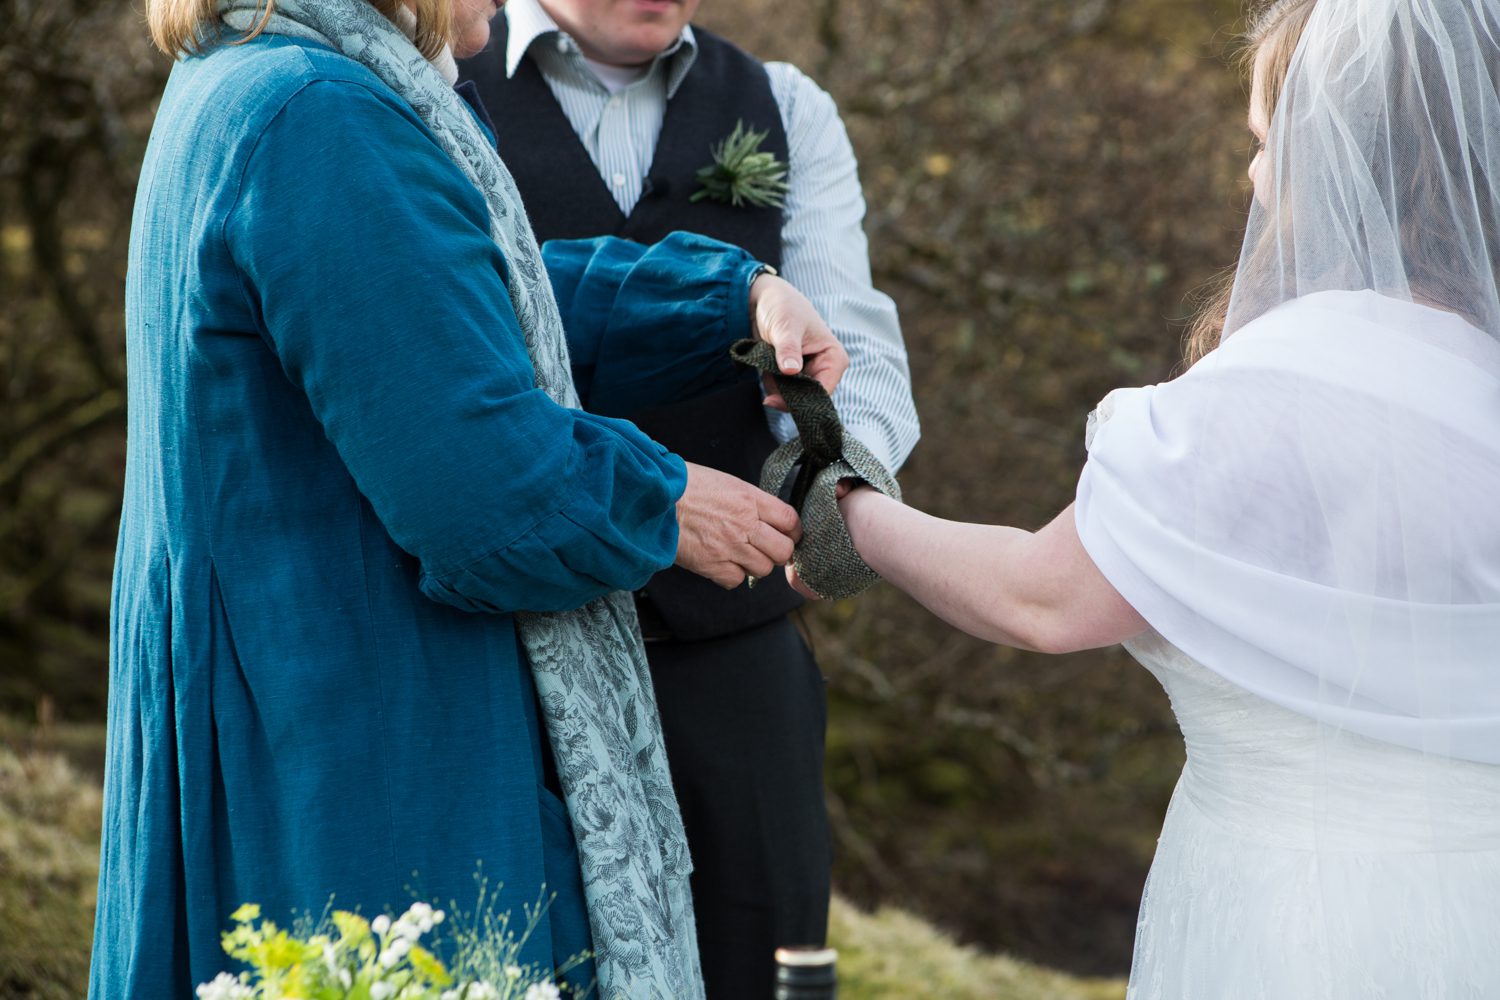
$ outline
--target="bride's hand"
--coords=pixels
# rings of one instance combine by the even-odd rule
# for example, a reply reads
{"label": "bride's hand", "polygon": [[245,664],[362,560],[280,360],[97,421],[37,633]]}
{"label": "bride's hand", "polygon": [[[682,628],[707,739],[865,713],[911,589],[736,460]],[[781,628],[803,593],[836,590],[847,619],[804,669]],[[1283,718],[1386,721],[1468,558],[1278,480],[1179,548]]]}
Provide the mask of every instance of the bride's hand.
{"label": "bride's hand", "polygon": [[[819,600],[823,598],[804,583],[796,570],[793,562],[787,561],[784,570],[788,584],[798,593],[809,600]],[[862,492],[878,494],[874,489],[867,486],[859,479],[847,478],[839,481],[836,487],[835,498],[842,502],[855,490],[863,487]],[[848,508],[841,503],[841,509],[847,521],[849,515]]]}
{"label": "bride's hand", "polygon": [[[848,355],[811,303],[783,278],[763,272],[751,285],[749,299],[753,336],[775,347],[780,369],[785,374],[804,373],[815,378],[831,395],[849,364]],[[785,411],[786,406],[769,376],[764,377],[767,390],[766,405]]]}
{"label": "bride's hand", "polygon": [[789,562],[784,566],[784,571],[787,582],[792,589],[808,600],[822,600],[821,596],[809,588],[801,579],[793,563]]}

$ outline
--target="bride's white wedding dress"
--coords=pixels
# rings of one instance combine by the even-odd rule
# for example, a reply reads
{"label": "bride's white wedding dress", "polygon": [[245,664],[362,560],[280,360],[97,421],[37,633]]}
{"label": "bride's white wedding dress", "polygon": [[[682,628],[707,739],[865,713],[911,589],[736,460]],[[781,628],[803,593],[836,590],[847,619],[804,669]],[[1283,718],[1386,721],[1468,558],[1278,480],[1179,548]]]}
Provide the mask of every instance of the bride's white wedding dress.
{"label": "bride's white wedding dress", "polygon": [[1114,393],[1100,407],[1074,507],[1078,537],[1099,572],[1154,631],[1127,644],[1170,693],[1189,756],[1170,807],[1140,913],[1130,1000],[1500,1000],[1500,323],[1500,0],[1316,0],[1316,4],[1255,4],[1277,45],[1297,37],[1282,80],[1258,51],[1250,119],[1266,122],[1247,230],[1218,345],[1171,382]]}
{"label": "bride's white wedding dress", "polygon": [[1129,1000],[1452,1000],[1500,996],[1500,767],[1421,753],[1334,729],[1250,694],[1188,657],[1152,631],[1127,643],[1127,649],[1158,678],[1168,693],[1185,738],[1188,757],[1166,818],[1140,910]]}

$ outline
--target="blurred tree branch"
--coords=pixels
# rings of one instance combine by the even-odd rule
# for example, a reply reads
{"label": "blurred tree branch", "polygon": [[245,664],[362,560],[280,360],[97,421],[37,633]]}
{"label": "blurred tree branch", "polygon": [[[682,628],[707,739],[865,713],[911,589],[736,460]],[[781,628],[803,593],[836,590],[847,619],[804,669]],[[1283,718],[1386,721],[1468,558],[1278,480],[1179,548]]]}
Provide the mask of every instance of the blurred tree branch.
{"label": "blurred tree branch", "polygon": [[0,159],[0,637],[8,668],[0,678],[0,708],[16,708],[43,693],[53,692],[65,711],[102,706],[102,640],[107,626],[111,540],[118,509],[125,409],[122,320],[124,263],[136,167],[167,65],[152,52],[137,13],[128,7],[71,0],[0,0]]}
{"label": "blurred tree branch", "polygon": [[[125,399],[123,390],[113,388],[104,390],[79,403],[56,419],[45,424],[25,438],[12,444],[5,458],[0,461],[0,494],[16,490],[23,478],[35,465],[56,455],[64,446],[91,433],[117,419],[124,411]],[[6,605],[0,600],[0,609]]]}
{"label": "blurred tree branch", "polygon": [[[981,66],[1005,65],[1012,76],[1029,72],[1040,59],[1065,47],[1072,40],[1098,33],[1108,22],[1119,0],[1091,0],[1076,4],[1057,4],[1049,0],[1027,3],[1007,3],[990,18],[976,19],[971,16],[973,3],[966,4],[951,17],[945,19],[945,36],[932,61],[901,59],[902,70],[890,74],[843,104],[846,115],[882,116],[913,112],[939,99],[971,88]],[[825,0],[825,11],[837,18],[837,0]],[[895,45],[904,42],[908,36],[899,33],[888,38]],[[827,33],[839,38],[835,28]]]}

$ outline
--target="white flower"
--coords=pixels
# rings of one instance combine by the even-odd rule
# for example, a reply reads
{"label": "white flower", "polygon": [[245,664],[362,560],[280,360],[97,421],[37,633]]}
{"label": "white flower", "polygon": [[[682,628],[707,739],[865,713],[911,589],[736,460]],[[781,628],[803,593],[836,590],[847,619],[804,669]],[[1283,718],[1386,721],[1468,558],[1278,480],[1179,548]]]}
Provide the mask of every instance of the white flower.
{"label": "white flower", "polygon": [[434,911],[431,918],[434,925],[439,925],[445,920],[445,911],[439,909]]}
{"label": "white flower", "polygon": [[481,981],[468,985],[464,994],[464,1000],[499,1000],[500,993],[497,988],[487,981]]}
{"label": "white flower", "polygon": [[375,917],[371,924],[371,929],[376,935],[383,936],[387,934],[390,928],[391,924],[390,918],[384,914]]}
{"label": "white flower", "polygon": [[522,974],[522,969],[516,965],[512,964],[506,966],[504,970],[506,976],[510,979],[518,979]]}
{"label": "white flower", "polygon": [[391,927],[392,935],[414,943],[424,934],[430,932],[438,921],[437,915],[442,911],[436,911],[428,904],[419,902],[412,905]]}
{"label": "white flower", "polygon": [[525,992],[523,1000],[560,1000],[561,994],[557,986],[550,982],[541,982],[531,985]]}
{"label": "white flower", "polygon": [[376,982],[371,985],[370,990],[370,994],[371,1000],[389,1000],[395,994],[396,989],[393,985],[383,982]]}
{"label": "white flower", "polygon": [[404,958],[408,955],[412,946],[411,942],[403,937],[394,937],[386,947],[380,951],[377,960],[383,968],[389,970],[393,968]]}
{"label": "white flower", "polygon": [[452,989],[443,991],[440,995],[439,1000],[463,1000],[458,990]]}
{"label": "white flower", "polygon": [[250,1000],[253,996],[253,991],[234,976],[226,972],[222,972],[211,982],[199,985],[196,990],[196,996],[202,1000]]}
{"label": "white flower", "polygon": [[346,991],[352,987],[352,973],[347,969],[340,969],[338,975],[339,982]]}
{"label": "white flower", "polygon": [[423,933],[431,929],[434,910],[429,904],[418,902],[413,904],[403,916],[399,922],[410,927],[420,928]]}

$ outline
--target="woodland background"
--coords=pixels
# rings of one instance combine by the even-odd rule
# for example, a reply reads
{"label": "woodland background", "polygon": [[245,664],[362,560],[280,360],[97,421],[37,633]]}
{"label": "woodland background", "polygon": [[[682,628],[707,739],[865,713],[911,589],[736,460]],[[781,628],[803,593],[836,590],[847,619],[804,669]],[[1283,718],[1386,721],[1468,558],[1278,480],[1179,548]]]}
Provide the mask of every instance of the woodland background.
{"label": "woodland background", "polygon": [[[876,280],[900,305],[925,436],[901,476],[910,503],[939,515],[1039,528],[1070,500],[1082,462],[1084,416],[1111,387],[1166,379],[1176,368],[1193,292],[1235,259],[1246,205],[1244,87],[1232,60],[1238,0],[707,0],[698,19],[763,58],[795,61],[838,99],[861,163]],[[0,0],[0,717],[0,746],[15,764],[0,768],[0,883],[34,886],[26,897],[0,896],[0,923],[13,924],[19,908],[71,905],[70,915],[38,916],[37,933],[85,938],[92,887],[67,865],[20,875],[28,852],[3,804],[53,773],[62,753],[85,790],[101,766],[110,576],[124,463],[123,278],[134,182],[169,61],[151,49],[138,5],[96,0]],[[829,799],[837,834],[836,888],[856,904],[902,906],[962,941],[1080,975],[1119,976],[1126,970],[1139,892],[1183,751],[1164,694],[1120,649],[1050,659],[995,647],[959,634],[884,585],[857,600],[810,609],[805,621],[830,682]],[[0,996],[51,996],[4,965],[22,941],[0,946]],[[97,810],[97,800],[58,793],[55,809]]]}

